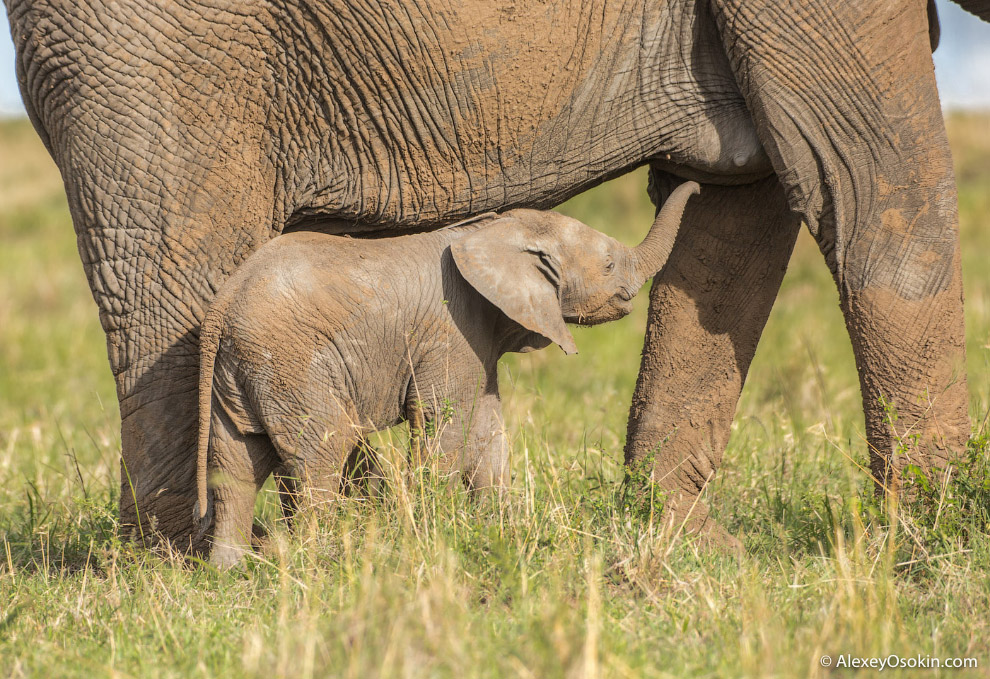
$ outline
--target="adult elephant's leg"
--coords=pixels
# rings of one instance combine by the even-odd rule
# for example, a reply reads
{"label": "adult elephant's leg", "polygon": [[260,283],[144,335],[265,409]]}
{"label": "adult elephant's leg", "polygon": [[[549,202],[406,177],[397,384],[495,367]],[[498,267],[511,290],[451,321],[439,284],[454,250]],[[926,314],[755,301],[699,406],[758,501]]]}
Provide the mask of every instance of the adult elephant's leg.
{"label": "adult elephant's leg", "polygon": [[[164,535],[186,548],[193,526],[199,322],[216,289],[242,258],[271,236],[273,225],[278,223],[274,169],[269,159],[273,142],[266,131],[265,49],[243,45],[245,36],[264,35],[238,7],[199,19],[167,2],[135,9],[126,3],[112,13],[86,2],[43,1],[18,4],[10,14],[18,53],[18,77],[30,117],[62,172],[83,265],[106,333],[109,361],[115,377],[122,418],[122,451],[120,505],[122,532],[145,537]],[[177,29],[196,21],[196,32]]]}
{"label": "adult elephant's leg", "polygon": [[[667,493],[671,517],[689,530],[714,539],[724,538],[724,530],[708,518],[708,509],[698,498],[719,467],[742,386],[794,246],[800,222],[788,209],[783,191],[775,176],[756,183],[740,187],[703,186],[701,194],[690,202],[668,263],[653,284],[642,362],[629,419],[626,458],[627,466],[651,464],[653,478]],[[655,173],[650,178],[654,201],[669,193],[669,178]]]}
{"label": "adult elephant's leg", "polygon": [[[259,146],[242,152],[252,168],[237,163],[213,161],[206,151],[168,179],[144,176],[135,188],[112,194],[118,170],[102,167],[96,182],[72,174],[67,181],[80,250],[106,332],[109,360],[115,377],[121,417],[121,479],[120,512],[122,530],[143,540],[165,537],[180,549],[188,549],[195,484],[194,479],[199,365],[198,326],[216,290],[243,259],[271,236],[273,215],[270,193],[255,188],[272,186]],[[147,185],[164,185],[167,194],[148,196]],[[101,208],[91,211],[88,206],[96,202]]]}
{"label": "adult elephant's leg", "polygon": [[859,371],[873,471],[881,485],[900,477],[889,473],[911,462],[928,471],[942,467],[964,449],[969,431],[957,211],[953,170],[934,79],[925,2],[892,2],[808,4],[745,0],[715,0],[716,14],[727,52],[763,143],[787,191],[791,207],[805,216],[835,276]]}

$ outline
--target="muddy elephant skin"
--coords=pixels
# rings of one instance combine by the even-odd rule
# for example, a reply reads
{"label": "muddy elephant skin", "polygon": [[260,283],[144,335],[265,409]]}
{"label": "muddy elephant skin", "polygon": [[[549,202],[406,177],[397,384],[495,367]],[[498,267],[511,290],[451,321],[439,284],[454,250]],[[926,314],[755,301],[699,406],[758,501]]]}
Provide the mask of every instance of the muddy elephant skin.
{"label": "muddy elephant skin", "polygon": [[[471,488],[501,487],[509,483],[508,452],[499,399],[496,363],[505,352],[526,352],[556,343],[569,354],[577,350],[564,321],[592,325],[620,318],[631,312],[631,298],[667,261],[687,199],[699,189],[691,181],[674,192],[641,245],[631,248],[559,213],[520,209],[432,232],[369,241],[306,231],[286,234],[267,242],[242,265],[219,291],[202,324],[197,519],[212,537],[211,561],[222,568],[236,564],[249,547],[256,491],[272,472],[304,489],[285,492],[308,503],[329,501],[340,489],[348,459],[367,433],[410,421],[415,448],[437,452],[442,472],[458,472]],[[207,495],[208,479],[217,479]]]}
{"label": "muddy elephant skin", "polygon": [[[195,488],[199,327],[213,295],[243,260],[276,234],[318,223],[336,233],[431,229],[495,209],[546,208],[636,166],[651,163],[656,201],[686,177],[712,186],[690,208],[669,266],[653,287],[649,330],[629,424],[627,462],[656,457],[654,475],[682,506],[704,508],[696,499],[719,465],[740,390],[801,220],[809,225],[833,271],[860,372],[868,438],[878,480],[903,463],[900,442],[905,432],[919,435],[910,457],[926,469],[949,461],[968,436],[955,186],[930,57],[938,24],[926,0],[829,1],[685,0],[627,3],[610,0],[505,1],[207,0],[5,0],[17,55],[17,75],[29,116],[62,172],[84,268],[100,313],[122,414],[121,523],[137,536],[159,535],[188,547]],[[990,17],[985,2],[965,0],[969,10]],[[888,422],[881,401],[898,409],[897,423]]]}

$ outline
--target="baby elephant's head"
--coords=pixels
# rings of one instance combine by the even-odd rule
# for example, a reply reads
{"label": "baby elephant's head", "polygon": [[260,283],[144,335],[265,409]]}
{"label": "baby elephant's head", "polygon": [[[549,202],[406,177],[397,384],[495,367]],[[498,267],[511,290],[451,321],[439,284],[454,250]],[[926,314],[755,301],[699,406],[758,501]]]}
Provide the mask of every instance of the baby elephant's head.
{"label": "baby elephant's head", "polygon": [[551,211],[516,209],[490,219],[484,228],[469,233],[451,243],[451,252],[458,269],[467,282],[514,321],[556,343],[568,353],[576,353],[574,341],[564,322],[592,325],[622,318],[632,310],[631,300],[647,280],[663,268],[672,249],[687,200],[700,191],[696,182],[686,182],[675,189],[658,214],[649,232],[638,246],[630,248],[578,221]]}

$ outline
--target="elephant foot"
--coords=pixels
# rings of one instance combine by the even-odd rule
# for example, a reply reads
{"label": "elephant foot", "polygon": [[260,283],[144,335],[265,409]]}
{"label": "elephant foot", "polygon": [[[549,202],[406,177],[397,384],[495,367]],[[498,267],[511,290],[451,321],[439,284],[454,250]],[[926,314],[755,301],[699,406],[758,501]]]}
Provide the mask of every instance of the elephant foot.
{"label": "elephant foot", "polygon": [[216,568],[220,570],[228,570],[243,566],[244,557],[251,549],[238,545],[214,544],[213,548],[210,555],[210,563]]}
{"label": "elephant foot", "polygon": [[701,500],[689,500],[683,498],[678,502],[668,504],[669,520],[673,533],[681,539],[689,542],[703,552],[741,556],[745,551],[741,542],[734,536],[718,521],[711,516],[707,507]]}
{"label": "elephant foot", "polygon": [[218,541],[213,543],[210,551],[209,562],[215,567],[221,570],[226,570],[243,565],[245,554],[263,552],[269,541],[268,531],[261,525],[256,522],[252,524],[250,542],[250,546],[226,544]]}
{"label": "elephant foot", "polygon": [[695,543],[702,551],[726,554],[741,557],[745,552],[742,542],[730,533],[721,523],[709,516],[694,523],[688,522],[685,527],[685,533],[693,538]]}

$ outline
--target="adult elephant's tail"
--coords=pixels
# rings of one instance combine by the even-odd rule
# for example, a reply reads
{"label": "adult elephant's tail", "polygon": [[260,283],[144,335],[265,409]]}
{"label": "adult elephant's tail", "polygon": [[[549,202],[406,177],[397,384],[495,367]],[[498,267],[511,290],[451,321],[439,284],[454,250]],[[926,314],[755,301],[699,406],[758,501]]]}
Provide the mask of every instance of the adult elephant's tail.
{"label": "adult elephant's tail", "polygon": [[197,501],[194,508],[194,522],[201,524],[202,529],[208,517],[208,487],[207,470],[212,411],[211,411],[215,362],[222,333],[222,323],[223,313],[214,305],[207,314],[202,325],[200,335],[200,373],[198,386],[199,394],[197,462]]}

